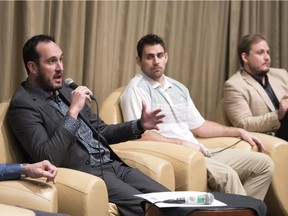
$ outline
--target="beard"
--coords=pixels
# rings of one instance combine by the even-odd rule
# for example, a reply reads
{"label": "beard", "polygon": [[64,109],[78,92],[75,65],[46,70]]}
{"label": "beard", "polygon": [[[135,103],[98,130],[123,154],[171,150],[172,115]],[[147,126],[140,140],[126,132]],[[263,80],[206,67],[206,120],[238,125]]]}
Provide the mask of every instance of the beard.
{"label": "beard", "polygon": [[269,71],[269,70],[265,71],[259,71],[257,74],[257,76],[261,77],[265,77]]}
{"label": "beard", "polygon": [[53,83],[53,77],[52,80],[45,76],[45,73],[43,71],[39,70],[38,73],[38,75],[36,79],[35,80],[37,84],[38,82],[38,86],[44,90],[45,91],[50,92],[61,89],[63,85],[63,82],[61,85],[57,86],[56,87]]}
{"label": "beard", "polygon": [[247,70],[252,74],[259,77],[265,77],[269,71],[270,69],[270,63],[266,69],[262,69],[260,68],[264,66],[263,65],[259,67],[257,67],[251,64],[248,64]]}

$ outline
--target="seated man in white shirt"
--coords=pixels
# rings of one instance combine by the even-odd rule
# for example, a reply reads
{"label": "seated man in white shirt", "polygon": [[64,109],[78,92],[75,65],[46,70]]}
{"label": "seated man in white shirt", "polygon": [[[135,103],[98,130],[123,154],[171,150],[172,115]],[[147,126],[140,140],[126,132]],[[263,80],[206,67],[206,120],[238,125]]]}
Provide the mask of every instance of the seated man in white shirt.
{"label": "seated man in white shirt", "polygon": [[[274,168],[274,163],[268,156],[262,153],[263,149],[263,145],[259,139],[243,129],[224,126],[204,119],[198,111],[190,97],[188,89],[182,84],[164,75],[164,72],[168,57],[163,40],[158,35],[150,34],[141,38],[137,45],[137,52],[136,63],[140,66],[141,70],[129,83],[120,98],[121,106],[125,122],[126,121],[140,118],[143,100],[146,104],[149,111],[159,107],[166,116],[163,120],[162,124],[158,125],[159,130],[146,131],[142,136],[142,140],[162,141],[182,145],[189,146],[198,150],[207,156],[212,157],[205,157],[208,174],[208,185],[211,190],[216,191],[244,195],[248,195],[263,200],[265,196],[273,176]],[[197,141],[194,135],[200,137],[212,137],[227,136],[240,137],[251,144],[252,146],[257,145],[260,152],[255,152],[242,150],[230,149],[220,152],[211,156],[208,149]]]}

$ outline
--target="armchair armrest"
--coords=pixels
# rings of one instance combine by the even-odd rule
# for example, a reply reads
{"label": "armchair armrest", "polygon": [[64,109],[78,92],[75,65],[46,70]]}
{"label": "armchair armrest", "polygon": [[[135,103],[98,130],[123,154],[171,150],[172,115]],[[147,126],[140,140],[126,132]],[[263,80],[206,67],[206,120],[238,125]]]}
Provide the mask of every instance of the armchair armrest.
{"label": "armchair armrest", "polygon": [[198,138],[197,136],[197,140],[201,143],[206,147],[210,149],[221,148],[229,147],[230,146],[234,144],[237,144],[233,146],[230,148],[234,148],[248,150],[252,150],[252,146],[248,143],[240,138],[236,137],[222,137],[204,138]]}
{"label": "armchair armrest", "polygon": [[287,216],[288,210],[288,192],[287,194],[288,188],[287,182],[288,176],[288,171],[287,167],[288,163],[288,142],[282,139],[269,135],[262,133],[252,133],[262,141],[265,148],[265,153],[269,155],[274,162],[275,166],[274,172],[273,179],[265,199],[267,205],[268,215],[283,215],[283,211]]}
{"label": "armchair armrest", "polygon": [[163,185],[169,189],[173,191],[175,190],[175,182],[174,171],[172,166],[168,161],[146,154],[139,152],[134,152],[127,150],[123,150],[115,149],[115,151],[122,160],[128,165],[134,168],[138,169],[145,174]]}
{"label": "armchair armrest", "polygon": [[207,174],[205,162],[204,157],[201,153],[196,151],[191,148],[162,142],[146,141],[129,141],[123,143],[112,145],[113,150],[127,150],[135,152],[140,152],[154,156],[170,162],[173,167],[175,175],[175,190],[182,190],[207,191]]}
{"label": "armchair armrest", "polygon": [[108,197],[106,185],[102,179],[93,175],[79,171],[65,168],[58,168],[58,173],[56,181],[56,187],[58,191],[59,208],[59,212],[67,213],[73,216],[93,216],[97,213],[97,216],[108,216]]}
{"label": "armchair armrest", "polygon": [[0,183],[0,203],[10,205],[33,209],[38,210],[49,212],[58,212],[57,191],[54,186],[39,180],[29,179],[16,180],[2,181]]}
{"label": "armchair armrest", "polygon": [[[273,154],[279,153],[279,148],[286,148],[286,147],[288,144],[288,142],[284,140],[274,136],[262,133],[252,132],[250,132],[261,140],[263,144],[265,149],[265,153],[271,156],[275,156]],[[287,156],[286,152],[282,152],[283,153]]]}
{"label": "armchair armrest", "polygon": [[1,215],[18,216],[35,216],[35,213],[32,211],[31,210],[18,207],[9,205],[1,204],[0,205],[0,209]]}

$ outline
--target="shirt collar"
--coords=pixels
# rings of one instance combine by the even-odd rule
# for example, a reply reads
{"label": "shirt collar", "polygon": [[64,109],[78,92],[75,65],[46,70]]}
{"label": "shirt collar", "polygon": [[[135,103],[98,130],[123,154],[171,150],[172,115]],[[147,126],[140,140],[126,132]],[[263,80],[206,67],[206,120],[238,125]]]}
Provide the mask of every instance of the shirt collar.
{"label": "shirt collar", "polygon": [[140,72],[143,77],[149,82],[154,89],[159,88],[164,88],[162,89],[166,91],[168,88],[172,87],[172,84],[171,83],[165,75],[163,73],[164,79],[164,85],[162,85],[156,81],[152,79],[143,72],[142,71]]}
{"label": "shirt collar", "polygon": [[47,99],[51,99],[56,97],[59,93],[57,90],[53,92],[53,94],[51,95],[47,92],[40,88],[36,86],[33,86],[29,80],[28,78],[25,83],[25,88],[34,93],[47,100]]}
{"label": "shirt collar", "polygon": [[243,70],[256,80],[262,87],[267,87],[268,83],[269,84],[268,76],[266,73],[264,77],[265,78],[265,82],[263,85],[262,81],[262,77],[254,75],[250,73],[246,70],[243,68]]}

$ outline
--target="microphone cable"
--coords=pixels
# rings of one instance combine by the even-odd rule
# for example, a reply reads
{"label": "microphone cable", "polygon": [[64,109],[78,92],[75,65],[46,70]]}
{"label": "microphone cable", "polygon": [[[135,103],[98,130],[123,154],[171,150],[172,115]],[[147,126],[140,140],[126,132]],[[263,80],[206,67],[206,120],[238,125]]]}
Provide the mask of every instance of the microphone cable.
{"label": "microphone cable", "polygon": [[[142,205],[144,205],[144,209],[145,209],[143,215],[143,216],[147,216],[146,215],[150,209],[150,208],[154,206],[157,208],[159,207],[155,204],[160,203],[162,203],[162,201],[158,201],[151,203],[150,202],[148,208],[145,208],[145,205],[146,207],[146,201],[143,201],[145,204]],[[159,210],[160,212],[160,209]]]}
{"label": "microphone cable", "polygon": [[241,138],[239,138],[241,139],[237,141],[231,145],[228,146],[224,148],[214,152],[211,152],[211,156],[215,155],[226,150],[235,146],[242,141],[244,140]]}
{"label": "microphone cable", "polygon": [[[97,142],[99,154],[100,166],[101,177],[104,181],[103,167],[102,166],[103,160],[101,152],[100,139],[100,131],[99,126],[100,122],[99,109],[98,103],[95,97],[91,97],[91,99],[95,102],[96,106],[96,111],[97,119],[96,126],[97,138]],[[104,149],[104,153],[103,157],[105,155],[105,151]]]}

